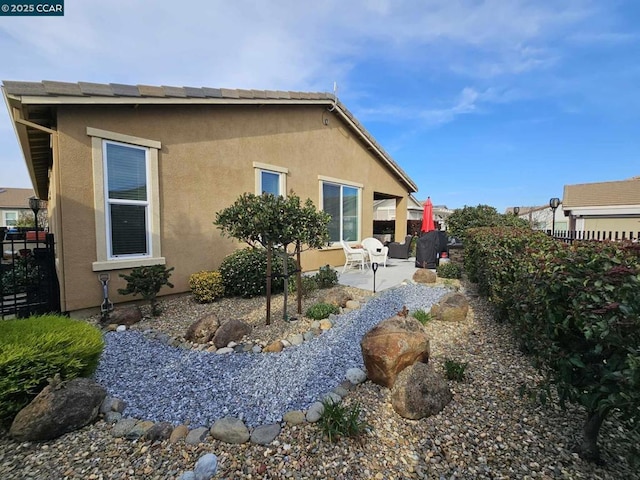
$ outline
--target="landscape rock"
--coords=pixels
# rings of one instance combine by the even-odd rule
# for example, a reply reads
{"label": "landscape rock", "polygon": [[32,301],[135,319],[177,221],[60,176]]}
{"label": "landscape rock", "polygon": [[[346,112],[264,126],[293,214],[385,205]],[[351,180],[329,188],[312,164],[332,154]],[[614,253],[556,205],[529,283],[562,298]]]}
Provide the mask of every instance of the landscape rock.
{"label": "landscape rock", "polygon": [[145,438],[154,441],[158,440],[160,441],[164,440],[169,439],[174,429],[172,424],[169,422],[159,422],[152,426],[145,434]]}
{"label": "landscape rock", "polygon": [[105,389],[88,378],[77,378],[54,385],[48,385],[36,396],[34,400],[21,410],[14,419],[9,432],[10,436],[19,441],[37,441],[54,439],[66,433],[79,429],[95,420],[99,412],[100,407],[106,395]]}
{"label": "landscape rock", "polygon": [[198,459],[195,466],[194,471],[194,476],[195,480],[211,480],[215,475],[217,471],[217,467],[218,463],[217,456],[211,453],[207,453]]}
{"label": "landscape rock", "polygon": [[391,392],[392,407],[402,417],[415,420],[437,414],[451,401],[452,395],[447,382],[442,375],[438,374],[429,364],[417,363],[404,369],[398,376]]}
{"label": "landscape rock", "polygon": [[112,437],[124,437],[128,432],[134,428],[138,420],[134,418],[122,418],[113,426],[112,431]]}
{"label": "landscape rock", "polygon": [[331,304],[342,308],[346,307],[347,302],[353,299],[351,295],[345,291],[340,289],[335,289],[331,291],[324,295],[322,302]]}
{"label": "landscape rock", "polygon": [[242,420],[232,417],[225,417],[216,421],[211,428],[210,432],[213,437],[227,443],[238,444],[247,442],[250,438],[250,434],[248,429]]}
{"label": "landscape rock", "polygon": [[360,309],[360,304],[358,301],[352,300],[350,300],[346,302],[345,307],[346,308],[350,310]]}
{"label": "landscape rock", "polygon": [[110,411],[104,414],[104,421],[109,424],[114,424],[121,420],[122,418],[122,414],[118,412]]}
{"label": "landscape rock", "polygon": [[460,293],[454,292],[446,295],[437,303],[432,306],[430,312],[434,319],[452,322],[461,322],[465,320],[469,309],[469,303],[465,296]]}
{"label": "landscape rock", "polygon": [[226,347],[230,341],[239,341],[246,335],[250,334],[252,330],[251,326],[245,322],[237,319],[230,319],[223,323],[222,323],[215,333],[213,340],[214,344],[218,348]]}
{"label": "landscape rock", "polygon": [[185,443],[191,445],[197,445],[203,442],[206,438],[208,434],[208,429],[205,427],[198,427],[188,432],[188,433],[185,439]]}
{"label": "landscape rock", "polygon": [[311,405],[307,411],[306,416],[306,420],[311,423],[318,422],[322,416],[324,412],[324,405],[320,402],[316,402]]}
{"label": "landscape rock", "polygon": [[279,434],[281,429],[279,424],[272,424],[268,425],[263,425],[255,428],[251,433],[250,439],[252,443],[263,445],[267,445],[271,443]]}
{"label": "landscape rock", "polygon": [[413,276],[413,281],[417,283],[426,284],[432,284],[436,283],[437,276],[435,272],[425,268],[418,268]]}
{"label": "landscape rock", "polygon": [[215,314],[209,314],[200,318],[189,326],[184,336],[186,340],[196,343],[203,344],[210,342],[213,338],[220,325],[220,322]]}
{"label": "landscape rock", "polygon": [[124,325],[128,327],[137,323],[141,321],[143,317],[139,307],[135,306],[131,306],[127,307],[116,307],[109,315],[109,323],[111,324]]}
{"label": "landscape rock", "polygon": [[185,439],[189,432],[188,426],[183,424],[176,427],[171,434],[169,438],[169,442],[172,443],[176,443],[181,440]]}
{"label": "landscape rock", "polygon": [[265,347],[262,351],[262,352],[267,353],[274,353],[281,352],[284,348],[284,346],[280,340],[276,340],[270,344]]}
{"label": "landscape rock", "polygon": [[283,415],[283,421],[290,425],[297,425],[301,424],[305,422],[305,413],[299,410],[295,410],[287,412]]}
{"label": "landscape rock", "polygon": [[214,352],[217,354],[225,354],[234,353],[234,349],[230,347],[221,347],[223,348],[219,348]]}
{"label": "landscape rock", "polygon": [[[359,368],[351,368],[346,371],[346,378],[350,384],[355,385],[362,383],[367,379],[367,375],[364,371]],[[343,385],[344,388],[348,388],[346,387]]]}
{"label": "landscape rock", "polygon": [[424,327],[412,317],[406,317],[397,315],[381,322],[365,334],[361,342],[361,349],[368,378],[379,385],[391,388],[395,382],[397,376],[403,369],[417,362],[428,362],[430,350],[429,341]]}
{"label": "landscape rock", "polygon": [[135,424],[133,428],[128,431],[124,436],[129,440],[135,440],[144,437],[149,430],[154,426],[154,422],[144,420],[146,421],[140,421]]}

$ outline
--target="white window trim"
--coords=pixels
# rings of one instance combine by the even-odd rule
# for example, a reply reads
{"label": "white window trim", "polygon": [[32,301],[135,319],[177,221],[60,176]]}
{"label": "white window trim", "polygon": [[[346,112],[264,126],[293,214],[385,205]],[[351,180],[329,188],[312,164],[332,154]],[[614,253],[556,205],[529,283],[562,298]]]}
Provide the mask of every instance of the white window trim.
{"label": "white window trim", "polygon": [[[322,175],[318,175],[319,191],[319,205],[322,210],[324,210],[323,183],[328,183],[340,186],[345,186],[355,188],[358,190],[358,203],[357,207],[358,211],[358,228],[357,237],[359,242],[362,238],[362,223],[363,225],[362,216],[362,196],[364,185],[360,183]],[[340,241],[336,242],[330,242],[330,247],[340,246]],[[339,229],[342,231],[342,224]]]}
{"label": "white window trim", "polygon": [[15,217],[16,223],[20,218],[20,212],[16,210],[4,210],[3,213],[3,226],[8,227],[10,226],[7,223],[7,214],[15,214],[16,218]]}
{"label": "white window trim", "polygon": [[[96,261],[92,263],[92,271],[98,271],[122,269],[160,264],[165,264],[167,260],[161,255],[160,224],[159,185],[158,170],[158,153],[161,147],[160,142],[89,127],[87,127],[87,135],[91,137],[92,145],[92,155],[94,198],[94,205],[96,232]],[[125,143],[135,147],[147,148],[148,203],[149,201],[148,222],[150,253],[144,256],[109,258],[109,244],[110,240],[107,234],[108,230],[106,192],[105,183],[104,150],[105,140],[115,142]]]}
{"label": "white window trim", "polygon": [[262,193],[261,173],[264,172],[279,174],[279,185],[281,196],[286,197],[287,193],[286,182],[286,178],[289,172],[289,168],[278,166],[257,162],[253,162],[253,166],[255,174],[255,195],[261,195]]}

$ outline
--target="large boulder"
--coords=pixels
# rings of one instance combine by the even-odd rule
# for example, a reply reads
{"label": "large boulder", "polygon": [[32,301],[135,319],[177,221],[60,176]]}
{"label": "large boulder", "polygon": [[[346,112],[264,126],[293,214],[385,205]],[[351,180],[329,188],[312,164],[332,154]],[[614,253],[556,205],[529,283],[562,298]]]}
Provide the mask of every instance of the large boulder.
{"label": "large boulder", "polygon": [[77,378],[55,385],[51,384],[43,389],[34,400],[19,412],[13,421],[9,433],[16,441],[42,441],[56,438],[66,433],[79,429],[95,420],[106,395],[106,390],[101,386],[86,378]]}
{"label": "large boulder", "polygon": [[252,328],[249,324],[237,319],[230,319],[221,325],[217,330],[213,338],[214,345],[218,348],[226,347],[231,341],[240,341],[244,336],[249,334],[252,332]]}
{"label": "large boulder", "polygon": [[141,321],[143,317],[140,308],[136,306],[130,306],[128,307],[116,307],[113,311],[109,313],[109,318],[108,322],[111,324],[123,325],[130,326]]}
{"label": "large boulder", "polygon": [[218,318],[215,314],[209,314],[200,318],[189,326],[185,334],[185,339],[194,343],[205,344],[212,340],[220,325]]}
{"label": "large boulder", "polygon": [[459,293],[449,293],[440,299],[440,301],[432,306],[430,312],[434,319],[453,322],[461,322],[465,320],[469,309],[469,305],[468,301],[464,295]]}
{"label": "large boulder", "polygon": [[407,367],[417,362],[427,362],[429,357],[429,340],[423,326],[412,317],[405,317],[397,315],[379,323],[364,336],[361,342],[361,348],[368,378],[376,383],[389,388],[393,386],[398,374]]}
{"label": "large boulder", "polygon": [[418,419],[434,415],[441,411],[452,400],[452,394],[445,379],[434,370],[430,365],[422,363],[415,363],[402,371],[398,376],[391,392],[392,405],[395,411],[404,418],[413,419]]}
{"label": "large boulder", "polygon": [[325,303],[332,304],[332,305],[343,308],[346,308],[346,303],[354,299],[349,293],[344,290],[340,288],[335,288],[324,294],[322,302]]}
{"label": "large boulder", "polygon": [[434,271],[424,268],[418,268],[413,276],[413,281],[417,283],[426,284],[432,284],[436,283],[437,277],[436,273]]}

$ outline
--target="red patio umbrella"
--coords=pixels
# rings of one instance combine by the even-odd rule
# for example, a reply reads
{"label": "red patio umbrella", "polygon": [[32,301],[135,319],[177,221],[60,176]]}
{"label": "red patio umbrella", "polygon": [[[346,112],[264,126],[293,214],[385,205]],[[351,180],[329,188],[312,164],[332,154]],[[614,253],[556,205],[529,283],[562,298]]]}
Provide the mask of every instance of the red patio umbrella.
{"label": "red patio umbrella", "polygon": [[433,206],[429,196],[424,204],[423,216],[422,221],[421,232],[427,232],[435,230],[435,227],[433,217]]}

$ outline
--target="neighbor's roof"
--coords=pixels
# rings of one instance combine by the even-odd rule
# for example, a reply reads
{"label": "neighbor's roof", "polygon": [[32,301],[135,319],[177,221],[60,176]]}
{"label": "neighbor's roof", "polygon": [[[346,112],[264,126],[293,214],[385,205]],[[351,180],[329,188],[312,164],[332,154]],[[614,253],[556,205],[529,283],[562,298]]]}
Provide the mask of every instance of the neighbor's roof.
{"label": "neighbor's roof", "polygon": [[583,184],[569,185],[564,185],[563,206],[565,210],[577,207],[598,206],[640,205],[640,177],[634,177],[628,180],[607,182]]}
{"label": "neighbor's roof", "polygon": [[34,196],[34,191],[29,188],[18,188],[0,187],[0,208],[14,208],[25,209],[29,208],[29,198]]}
{"label": "neighbor's roof", "polygon": [[[47,129],[54,129],[55,107],[62,104],[82,104],[86,105],[109,104],[227,104],[324,105],[336,113],[358,135],[369,150],[380,159],[407,188],[409,192],[418,190],[416,184],[400,167],[355,117],[334,95],[329,93],[208,88],[89,83],[85,82],[72,83],[52,81],[33,82],[3,81],[4,96],[13,119],[34,184],[42,197],[42,183],[47,181],[48,169],[52,161]],[[43,126],[46,130],[38,130],[36,126]]]}

